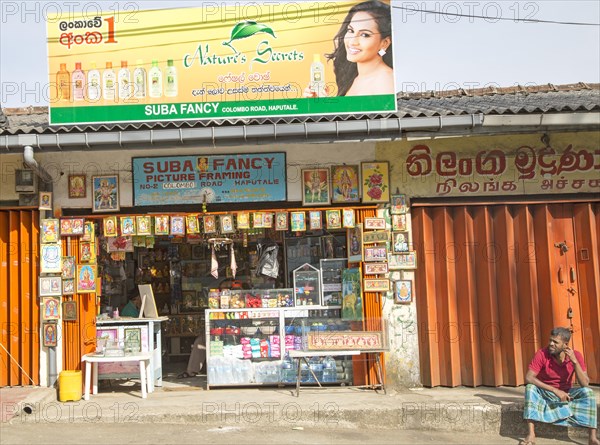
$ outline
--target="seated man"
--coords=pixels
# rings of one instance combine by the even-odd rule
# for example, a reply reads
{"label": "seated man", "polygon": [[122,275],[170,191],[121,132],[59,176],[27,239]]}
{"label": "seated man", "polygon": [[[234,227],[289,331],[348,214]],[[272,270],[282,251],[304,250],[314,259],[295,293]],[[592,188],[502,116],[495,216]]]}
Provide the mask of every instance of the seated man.
{"label": "seated man", "polygon": [[[549,423],[562,426],[584,427],[589,429],[589,445],[600,445],[596,436],[597,424],[597,407],[594,392],[588,387],[589,382],[583,357],[578,351],[574,351],[567,346],[572,333],[566,328],[558,327],[551,330],[549,344],[546,348],[539,349],[529,365],[525,379],[527,383],[525,397],[524,417],[528,424],[528,436],[519,443],[523,445],[534,445],[535,441],[534,421]],[[576,388],[571,387],[574,374],[580,386]]]}
{"label": "seated man", "polygon": [[139,315],[142,299],[138,293],[135,293],[129,296],[129,301],[124,307],[120,315],[123,317],[132,317],[137,318]]}
{"label": "seated man", "polygon": [[193,344],[191,354],[188,363],[186,371],[182,373],[177,376],[179,378],[184,378],[193,377],[200,373],[201,370],[206,359],[205,335],[203,334],[198,335]]}

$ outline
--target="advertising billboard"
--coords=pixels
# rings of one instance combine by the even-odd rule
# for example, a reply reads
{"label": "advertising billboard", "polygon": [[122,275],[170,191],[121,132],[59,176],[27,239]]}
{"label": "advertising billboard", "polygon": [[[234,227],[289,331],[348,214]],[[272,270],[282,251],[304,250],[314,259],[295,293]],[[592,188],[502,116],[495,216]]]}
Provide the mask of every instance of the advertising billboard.
{"label": "advertising billboard", "polygon": [[48,17],[47,24],[50,92],[50,125],[190,120],[380,112],[396,111],[390,2],[360,1],[318,2],[234,3],[209,3],[205,7],[113,12]]}

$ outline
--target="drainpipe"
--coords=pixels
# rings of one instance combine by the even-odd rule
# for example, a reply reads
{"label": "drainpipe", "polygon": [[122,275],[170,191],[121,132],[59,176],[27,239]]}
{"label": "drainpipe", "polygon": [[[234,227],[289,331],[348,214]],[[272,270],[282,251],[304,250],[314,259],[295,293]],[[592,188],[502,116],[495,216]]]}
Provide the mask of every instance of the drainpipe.
{"label": "drainpipe", "polygon": [[48,172],[42,167],[38,163],[34,156],[33,148],[28,145],[23,147],[24,151],[23,155],[24,159],[24,163],[40,178],[41,182],[48,186],[43,188],[49,190],[42,190],[44,191],[52,191],[52,178]]}

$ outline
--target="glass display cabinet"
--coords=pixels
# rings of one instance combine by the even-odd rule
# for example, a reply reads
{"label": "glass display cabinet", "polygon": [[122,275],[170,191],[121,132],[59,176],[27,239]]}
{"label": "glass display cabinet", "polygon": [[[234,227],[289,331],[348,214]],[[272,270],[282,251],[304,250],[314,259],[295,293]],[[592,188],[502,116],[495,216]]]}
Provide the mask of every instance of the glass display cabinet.
{"label": "glass display cabinet", "polygon": [[320,260],[321,287],[322,291],[322,305],[327,307],[338,308],[342,307],[342,270],[347,268],[347,258],[341,259],[324,259]]}
{"label": "glass display cabinet", "polygon": [[307,263],[306,263],[293,271],[294,297],[296,307],[313,306],[320,306],[321,302],[321,281],[319,269]]}

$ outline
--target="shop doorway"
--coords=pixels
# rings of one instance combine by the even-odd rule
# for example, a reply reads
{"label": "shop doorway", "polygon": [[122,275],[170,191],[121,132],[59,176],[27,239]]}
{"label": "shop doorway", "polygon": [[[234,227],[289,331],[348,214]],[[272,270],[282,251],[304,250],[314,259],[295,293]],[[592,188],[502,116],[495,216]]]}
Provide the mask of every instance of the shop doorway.
{"label": "shop doorway", "polygon": [[584,354],[591,382],[600,384],[600,204],[595,202],[553,204],[498,204],[413,207],[414,244],[420,256],[416,287],[422,383],[427,386],[478,386],[523,385],[527,366],[535,351],[546,344],[549,332],[553,326],[569,326],[573,332],[572,346]]}

